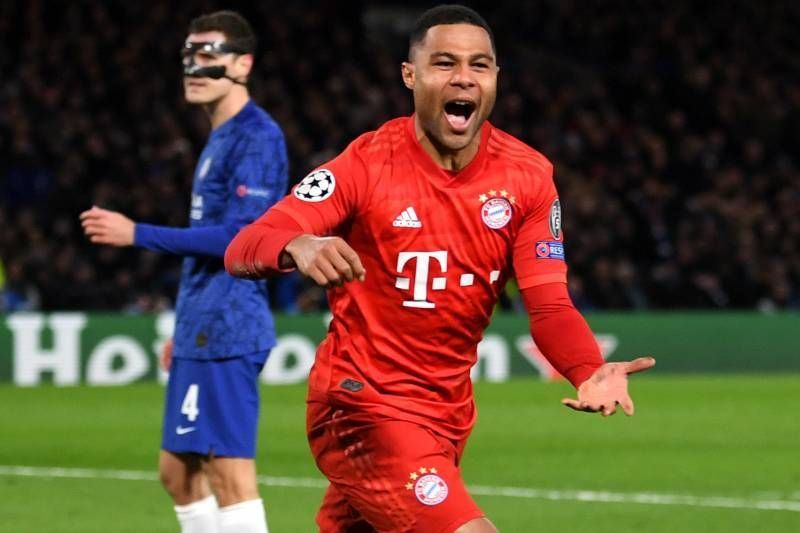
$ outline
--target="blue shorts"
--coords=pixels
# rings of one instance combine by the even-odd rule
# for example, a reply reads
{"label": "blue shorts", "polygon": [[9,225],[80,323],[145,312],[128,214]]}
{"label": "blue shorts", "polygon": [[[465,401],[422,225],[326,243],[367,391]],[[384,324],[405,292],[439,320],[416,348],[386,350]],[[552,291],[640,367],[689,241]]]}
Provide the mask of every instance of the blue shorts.
{"label": "blue shorts", "polygon": [[207,456],[253,458],[255,454],[259,407],[258,378],[266,359],[263,352],[246,356],[213,360],[173,359],[167,384],[166,398],[162,432],[162,449],[176,453],[194,453]]}

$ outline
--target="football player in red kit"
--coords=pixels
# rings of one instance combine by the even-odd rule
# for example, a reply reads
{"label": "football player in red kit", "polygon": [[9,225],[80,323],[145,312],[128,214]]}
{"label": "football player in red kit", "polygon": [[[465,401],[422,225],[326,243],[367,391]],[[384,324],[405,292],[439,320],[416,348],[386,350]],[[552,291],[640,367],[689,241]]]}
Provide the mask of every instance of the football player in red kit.
{"label": "football player in red kit", "polygon": [[309,380],[307,420],[308,439],[318,466],[331,482],[316,520],[322,532],[490,532],[497,531],[467,493],[458,464],[476,415],[469,369],[476,361],[476,350],[506,279],[515,275],[528,311],[532,335],[547,358],[577,389],[577,398],[562,401],[573,409],[612,415],[619,404],[629,416],[634,410],[627,389],[627,375],[653,366],[653,358],[639,358],[632,362],[604,363],[588,325],[572,304],[567,291],[561,209],[553,179],[553,166],[543,155],[486,122],[495,101],[498,70],[492,31],[476,12],[461,6],[440,6],[423,13],[411,34],[409,60],[401,65],[404,84],[413,91],[415,115],[393,120],[355,140],[345,151],[304,178],[289,195],[236,237],[226,252],[226,269],[238,277],[263,277],[294,268],[327,288],[333,317],[327,337],[320,346]]}

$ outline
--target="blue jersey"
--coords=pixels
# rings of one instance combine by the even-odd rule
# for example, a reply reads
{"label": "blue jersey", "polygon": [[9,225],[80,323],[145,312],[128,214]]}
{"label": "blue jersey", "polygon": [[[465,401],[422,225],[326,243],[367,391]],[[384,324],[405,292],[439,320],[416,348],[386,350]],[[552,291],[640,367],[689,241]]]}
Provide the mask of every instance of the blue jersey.
{"label": "blue jersey", "polygon": [[[241,227],[251,222],[284,195],[287,186],[288,168],[284,137],[279,127],[265,111],[250,101],[239,113],[212,131],[195,170],[190,215],[190,228],[223,227],[232,238]],[[184,258],[177,302],[173,357],[205,360],[239,356],[263,352],[264,356],[275,343],[274,324],[269,310],[266,282],[236,279],[226,273],[221,255],[189,255]]]}

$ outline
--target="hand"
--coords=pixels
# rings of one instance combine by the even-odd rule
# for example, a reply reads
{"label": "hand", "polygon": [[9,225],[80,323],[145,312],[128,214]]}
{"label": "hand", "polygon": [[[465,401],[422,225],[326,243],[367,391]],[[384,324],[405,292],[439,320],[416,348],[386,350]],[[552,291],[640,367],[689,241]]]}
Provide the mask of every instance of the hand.
{"label": "hand", "polygon": [[173,339],[169,338],[163,345],[160,357],[160,365],[163,370],[167,372],[170,370],[172,360],[173,344]]}
{"label": "hand", "polygon": [[650,356],[638,358],[630,362],[607,363],[597,369],[592,376],[578,387],[578,399],[564,398],[561,403],[566,406],[578,411],[591,412],[599,412],[605,417],[612,415],[616,412],[617,404],[621,405],[626,415],[630,416],[634,415],[634,404],[628,393],[627,387],[628,375],[646,370],[654,366],[656,361]]}
{"label": "hand", "polygon": [[92,208],[81,213],[80,217],[85,234],[90,237],[91,242],[99,244],[106,244],[120,247],[133,245],[134,241],[134,229],[135,225],[133,221],[120,213],[93,206]]}
{"label": "hand", "polygon": [[300,273],[311,278],[319,285],[327,288],[340,286],[347,282],[355,280],[364,281],[365,277],[365,271],[356,252],[342,239],[338,237],[317,237],[313,235],[305,234],[295,238],[286,245],[284,253],[289,255]]}

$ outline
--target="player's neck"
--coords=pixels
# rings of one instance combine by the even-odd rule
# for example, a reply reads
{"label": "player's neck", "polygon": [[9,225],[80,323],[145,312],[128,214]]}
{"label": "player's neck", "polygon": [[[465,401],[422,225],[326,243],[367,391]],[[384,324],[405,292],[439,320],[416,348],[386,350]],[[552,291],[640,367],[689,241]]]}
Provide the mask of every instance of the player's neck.
{"label": "player's neck", "polygon": [[459,172],[467,166],[477,154],[480,148],[481,136],[479,132],[467,146],[459,150],[451,150],[434,141],[423,129],[418,121],[415,118],[415,131],[417,140],[422,148],[438,166],[449,172]]}
{"label": "player's neck", "polygon": [[208,116],[211,123],[212,129],[215,129],[234,116],[246,105],[249,100],[249,93],[246,87],[236,85],[231,88],[230,92],[224,97],[214,102],[205,105],[204,108]]}

